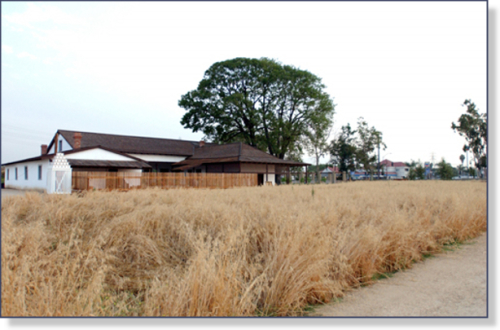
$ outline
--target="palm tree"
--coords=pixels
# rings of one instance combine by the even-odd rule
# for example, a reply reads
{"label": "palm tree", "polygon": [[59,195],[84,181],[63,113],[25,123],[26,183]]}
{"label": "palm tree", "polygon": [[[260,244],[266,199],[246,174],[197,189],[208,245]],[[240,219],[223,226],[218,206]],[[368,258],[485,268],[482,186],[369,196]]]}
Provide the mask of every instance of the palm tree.
{"label": "palm tree", "polygon": [[460,171],[460,175],[462,175],[462,171],[463,163],[465,159],[465,157],[462,153],[459,158],[460,158],[461,162],[462,166],[461,164]]}

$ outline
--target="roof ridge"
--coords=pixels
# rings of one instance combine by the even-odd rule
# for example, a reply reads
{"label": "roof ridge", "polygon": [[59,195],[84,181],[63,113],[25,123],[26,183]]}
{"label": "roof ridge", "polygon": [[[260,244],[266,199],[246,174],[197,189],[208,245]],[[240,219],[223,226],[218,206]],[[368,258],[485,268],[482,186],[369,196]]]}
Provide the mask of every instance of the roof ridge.
{"label": "roof ridge", "polygon": [[[90,134],[103,135],[107,135],[123,137],[141,138],[146,139],[157,139],[164,140],[177,141],[195,143],[196,143],[200,141],[191,140],[171,139],[171,138],[151,137],[140,136],[132,135],[115,134],[105,133],[90,132],[84,131],[66,130],[58,129],[57,132],[64,132],[83,133]],[[209,144],[214,144],[209,142]]]}

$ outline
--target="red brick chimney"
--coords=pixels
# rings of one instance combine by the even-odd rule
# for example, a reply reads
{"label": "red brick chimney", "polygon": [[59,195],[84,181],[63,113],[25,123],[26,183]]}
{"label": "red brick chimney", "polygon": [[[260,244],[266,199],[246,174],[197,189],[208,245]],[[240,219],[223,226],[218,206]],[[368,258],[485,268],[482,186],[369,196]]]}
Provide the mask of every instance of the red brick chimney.
{"label": "red brick chimney", "polygon": [[78,149],[81,148],[81,141],[82,137],[81,133],[74,133],[74,149]]}
{"label": "red brick chimney", "polygon": [[47,150],[48,146],[46,144],[42,144],[44,145],[41,145],[41,154],[43,155],[47,154]]}
{"label": "red brick chimney", "polygon": [[204,142],[203,140],[199,142],[199,147],[203,147],[205,144],[205,140]]}

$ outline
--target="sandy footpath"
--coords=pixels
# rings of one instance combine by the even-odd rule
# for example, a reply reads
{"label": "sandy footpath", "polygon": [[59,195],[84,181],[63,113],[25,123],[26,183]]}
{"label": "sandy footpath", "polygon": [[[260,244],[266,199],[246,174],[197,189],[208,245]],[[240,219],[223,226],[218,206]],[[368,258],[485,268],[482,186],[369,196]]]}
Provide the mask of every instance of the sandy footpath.
{"label": "sandy footpath", "polygon": [[411,269],[397,273],[391,278],[380,280],[373,285],[356,289],[350,292],[339,302],[333,303],[316,308],[312,316],[480,316],[485,317],[487,312],[486,301],[486,233],[479,237],[464,244],[453,251],[441,253],[422,262],[416,263]]}

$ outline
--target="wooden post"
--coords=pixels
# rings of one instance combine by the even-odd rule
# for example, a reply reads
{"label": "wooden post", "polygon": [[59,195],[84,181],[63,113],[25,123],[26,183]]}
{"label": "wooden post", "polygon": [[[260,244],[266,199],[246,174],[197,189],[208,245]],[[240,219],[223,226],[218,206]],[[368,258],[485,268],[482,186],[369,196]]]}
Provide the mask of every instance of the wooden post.
{"label": "wooden post", "polygon": [[299,172],[299,184],[302,183],[302,178],[304,177],[304,173],[303,172]]}
{"label": "wooden post", "polygon": [[266,181],[265,185],[267,185],[268,179],[268,164],[266,164],[266,180],[264,181]]}
{"label": "wooden post", "polygon": [[311,184],[315,184],[316,182],[316,173],[312,172],[311,175]]}
{"label": "wooden post", "polygon": [[345,170],[343,173],[343,182],[346,182],[347,180],[347,173]]}
{"label": "wooden post", "polygon": [[336,176],[337,178],[336,172],[333,172],[333,182],[335,185],[336,181]]}
{"label": "wooden post", "polygon": [[328,181],[331,185],[333,183],[333,179],[334,175],[333,173],[328,173]]}
{"label": "wooden post", "polygon": [[308,181],[308,168],[309,167],[305,166],[305,182],[307,185]]}
{"label": "wooden post", "polygon": [[292,184],[291,179],[290,167],[288,167],[288,170],[286,174],[286,183],[288,184]]}

